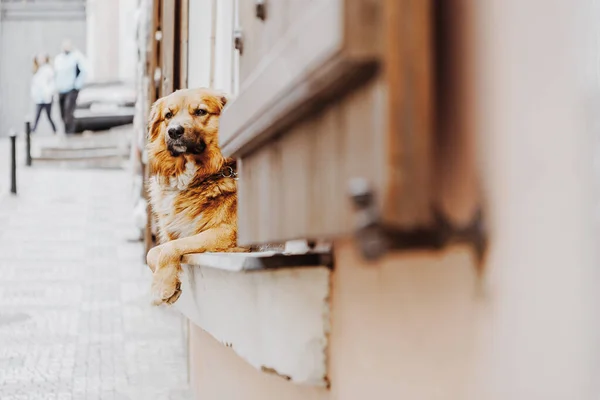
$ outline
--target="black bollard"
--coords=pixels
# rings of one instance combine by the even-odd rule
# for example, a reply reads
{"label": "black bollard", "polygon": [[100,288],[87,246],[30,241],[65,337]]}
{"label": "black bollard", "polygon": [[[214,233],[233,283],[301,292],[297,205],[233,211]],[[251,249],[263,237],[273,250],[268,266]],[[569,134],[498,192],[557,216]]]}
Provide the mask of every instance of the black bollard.
{"label": "black bollard", "polygon": [[10,134],[11,148],[11,193],[17,194],[16,170],[16,134],[13,130]]}
{"label": "black bollard", "polygon": [[26,164],[27,166],[31,166],[32,164],[31,149],[31,126],[29,121],[28,120],[25,124],[26,142]]}

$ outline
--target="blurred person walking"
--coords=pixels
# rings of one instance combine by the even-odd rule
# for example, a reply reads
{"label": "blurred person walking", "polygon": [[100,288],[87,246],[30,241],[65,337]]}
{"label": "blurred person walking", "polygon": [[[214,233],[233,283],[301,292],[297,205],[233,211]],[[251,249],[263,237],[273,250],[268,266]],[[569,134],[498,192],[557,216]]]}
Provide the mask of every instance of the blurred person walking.
{"label": "blurred person walking", "polygon": [[54,71],[50,63],[49,56],[41,54],[34,58],[33,72],[34,72],[31,83],[31,97],[36,105],[36,114],[32,132],[36,131],[42,111],[45,111],[53,131],[56,135],[56,127],[51,115],[53,98],[55,92]]}
{"label": "blurred person walking", "polygon": [[74,49],[70,40],[65,40],[62,45],[62,52],[56,56],[54,63],[56,88],[59,94],[59,104],[61,113],[61,117],[65,128],[65,133],[70,134],[75,134],[74,113],[79,92],[85,82],[87,69],[87,61],[84,55],[79,51]]}

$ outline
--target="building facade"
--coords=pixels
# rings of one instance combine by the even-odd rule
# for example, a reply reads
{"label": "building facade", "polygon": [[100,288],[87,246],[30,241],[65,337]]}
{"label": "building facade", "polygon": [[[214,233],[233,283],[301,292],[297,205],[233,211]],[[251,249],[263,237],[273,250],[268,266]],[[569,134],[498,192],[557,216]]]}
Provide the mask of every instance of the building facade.
{"label": "building facade", "polygon": [[593,68],[597,62],[595,22],[599,10],[593,0],[576,3],[511,0],[469,1],[340,0],[336,1],[156,0],[146,75],[155,79],[148,92],[150,102],[179,88],[204,85],[229,90],[236,96],[221,116],[220,141],[223,152],[239,159],[239,240],[242,244],[281,243],[295,239],[317,240],[333,246],[278,258],[196,255],[185,258],[182,296],[175,306],[190,319],[190,378],[200,399],[524,399],[594,399],[599,389],[594,376],[600,355],[596,350],[600,326],[597,321],[598,283],[594,206],[598,199],[592,166],[594,142],[593,113],[585,111],[600,90]]}

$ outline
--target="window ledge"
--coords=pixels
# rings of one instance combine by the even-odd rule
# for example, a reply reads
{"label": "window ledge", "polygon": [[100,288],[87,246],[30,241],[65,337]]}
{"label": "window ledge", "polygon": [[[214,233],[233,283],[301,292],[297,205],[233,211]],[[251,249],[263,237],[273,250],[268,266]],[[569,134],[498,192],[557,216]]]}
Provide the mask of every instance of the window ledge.
{"label": "window ledge", "polygon": [[234,253],[200,253],[190,254],[183,257],[183,263],[196,266],[216,269],[233,272],[242,272],[266,270],[300,267],[332,267],[332,257],[330,253],[319,253],[287,254],[270,251],[268,252]]}
{"label": "window ledge", "polygon": [[327,373],[326,358],[329,328],[329,298],[332,258],[329,253],[284,254],[275,252],[257,252],[253,253],[212,253],[192,254],[184,257],[181,276],[182,294],[174,306],[195,324],[205,330],[225,346],[229,347],[248,363],[265,373],[275,374],[294,383],[320,387],[327,387]]}

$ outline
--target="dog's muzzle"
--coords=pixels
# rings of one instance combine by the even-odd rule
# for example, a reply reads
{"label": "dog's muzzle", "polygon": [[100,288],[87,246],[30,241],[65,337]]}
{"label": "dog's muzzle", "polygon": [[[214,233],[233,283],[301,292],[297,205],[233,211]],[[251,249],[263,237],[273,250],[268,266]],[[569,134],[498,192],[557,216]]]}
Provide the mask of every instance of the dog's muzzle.
{"label": "dog's muzzle", "polygon": [[185,134],[185,128],[180,125],[167,127],[167,146],[172,156],[178,156],[182,154],[201,154],[206,148],[206,143],[202,139],[190,140]]}

